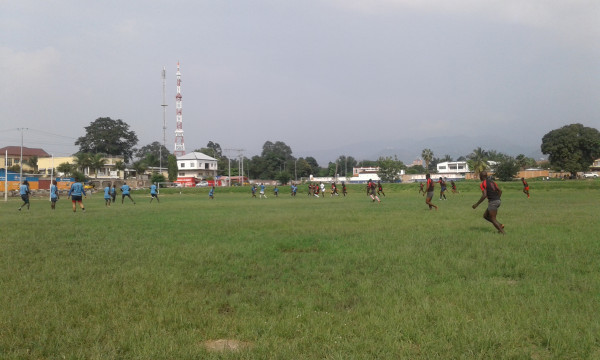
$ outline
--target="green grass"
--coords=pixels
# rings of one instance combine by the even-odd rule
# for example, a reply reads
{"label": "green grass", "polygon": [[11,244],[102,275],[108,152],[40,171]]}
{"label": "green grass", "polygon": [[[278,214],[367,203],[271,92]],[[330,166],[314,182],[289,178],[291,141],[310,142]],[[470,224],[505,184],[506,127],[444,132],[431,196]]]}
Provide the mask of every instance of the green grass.
{"label": "green grass", "polygon": [[[349,187],[349,198],[309,198],[303,185],[296,199],[289,196],[287,187],[280,187],[280,198],[252,199],[248,188],[217,189],[213,201],[208,200],[208,189],[163,189],[160,204],[150,203],[147,191],[134,192],[137,205],[126,202],[105,209],[101,193],[85,199],[86,213],[72,213],[68,199],[62,198],[53,212],[47,200],[33,199],[30,211],[17,212],[17,198],[1,204],[0,277],[0,357],[4,359],[292,359],[504,358],[561,359],[600,358],[600,246],[599,237],[600,181],[531,182],[531,199],[527,199],[519,182],[501,184],[504,194],[498,217],[506,226],[507,236],[500,235],[481,217],[487,203],[474,210],[470,207],[481,196],[476,182],[458,182],[461,195],[448,194],[448,201],[433,200],[441,210],[429,211],[415,184],[386,185],[381,204],[373,203],[364,195],[363,186]],[[205,347],[207,340],[232,339],[246,344],[240,351],[212,352]]]}

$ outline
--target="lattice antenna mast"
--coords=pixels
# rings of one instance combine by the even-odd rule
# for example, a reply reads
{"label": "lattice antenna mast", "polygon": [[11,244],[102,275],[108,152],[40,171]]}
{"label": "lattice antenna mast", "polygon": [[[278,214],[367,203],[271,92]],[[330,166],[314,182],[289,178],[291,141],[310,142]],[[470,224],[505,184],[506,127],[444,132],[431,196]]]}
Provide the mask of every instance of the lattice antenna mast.
{"label": "lattice antenna mast", "polygon": [[176,75],[177,81],[176,107],[176,121],[175,140],[174,155],[177,157],[185,155],[184,137],[183,134],[184,134],[182,126],[182,105],[181,84],[181,80],[180,65],[178,61],[177,67],[177,71]]}
{"label": "lattice antenna mast", "polygon": [[166,107],[168,106],[166,103],[166,67],[163,67],[162,74],[162,82],[163,86],[162,91],[162,105],[161,105],[163,109],[163,142],[161,147],[159,147],[159,172],[162,172],[162,148],[165,147],[166,149]]}

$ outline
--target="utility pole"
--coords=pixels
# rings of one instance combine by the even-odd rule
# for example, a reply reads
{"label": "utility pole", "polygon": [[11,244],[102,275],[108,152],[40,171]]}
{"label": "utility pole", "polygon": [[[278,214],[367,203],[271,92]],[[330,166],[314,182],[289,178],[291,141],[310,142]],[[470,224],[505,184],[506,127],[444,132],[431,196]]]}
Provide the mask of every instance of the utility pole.
{"label": "utility pole", "polygon": [[[243,159],[242,155],[244,150],[245,152],[245,149],[222,149],[225,151],[234,151],[238,152],[238,157],[240,160],[238,163],[238,175],[242,174],[241,175],[241,180],[242,184],[240,185],[243,185],[243,176],[244,178],[243,171],[243,162],[241,165],[241,171],[240,168],[240,162],[244,160]],[[231,175],[230,160],[230,156],[228,156],[229,162],[229,168],[228,173],[229,171],[229,186],[231,186]]]}
{"label": "utility pole", "polygon": [[161,105],[163,109],[163,141],[162,146],[159,147],[159,171],[162,175],[162,148],[165,147],[166,149],[166,107],[168,106],[166,103],[166,67],[163,67],[162,74],[162,81],[163,85],[162,94],[162,105]]}
{"label": "utility pole", "polygon": [[23,166],[23,134],[24,130],[28,130],[28,128],[19,128],[21,131],[21,137],[20,156],[20,171],[19,180],[22,184]]}

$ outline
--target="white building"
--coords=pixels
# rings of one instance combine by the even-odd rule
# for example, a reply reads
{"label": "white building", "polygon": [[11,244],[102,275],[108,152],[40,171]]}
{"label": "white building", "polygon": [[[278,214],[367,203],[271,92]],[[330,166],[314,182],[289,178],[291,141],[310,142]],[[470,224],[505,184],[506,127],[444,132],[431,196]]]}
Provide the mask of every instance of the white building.
{"label": "white building", "polygon": [[192,177],[199,179],[204,179],[210,177],[217,177],[217,160],[202,153],[198,152],[192,152],[181,156],[177,157],[178,174],[178,178],[187,177],[187,178]]}
{"label": "white building", "polygon": [[463,174],[470,172],[468,165],[466,161],[455,161],[453,162],[443,162],[437,164],[437,173],[442,174]]}

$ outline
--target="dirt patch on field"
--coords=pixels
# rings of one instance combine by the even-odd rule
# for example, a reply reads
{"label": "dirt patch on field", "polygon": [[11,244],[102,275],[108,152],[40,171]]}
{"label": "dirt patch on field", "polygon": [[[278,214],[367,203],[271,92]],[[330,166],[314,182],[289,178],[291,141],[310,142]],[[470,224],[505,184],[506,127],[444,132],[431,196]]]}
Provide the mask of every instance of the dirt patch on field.
{"label": "dirt patch on field", "polygon": [[210,340],[206,341],[203,345],[208,351],[215,352],[224,352],[228,351],[235,352],[252,347],[251,346],[251,343],[232,339],[219,339],[217,340]]}

